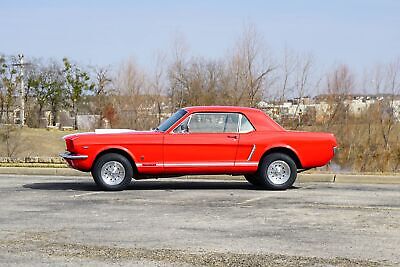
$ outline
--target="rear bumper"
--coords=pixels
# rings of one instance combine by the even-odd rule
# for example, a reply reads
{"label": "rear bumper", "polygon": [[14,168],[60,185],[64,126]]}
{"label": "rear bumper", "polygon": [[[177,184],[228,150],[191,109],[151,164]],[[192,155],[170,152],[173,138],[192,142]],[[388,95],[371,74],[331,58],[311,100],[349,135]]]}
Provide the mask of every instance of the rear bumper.
{"label": "rear bumper", "polygon": [[333,155],[335,156],[338,152],[339,148],[335,146],[334,148],[333,146]]}
{"label": "rear bumper", "polygon": [[75,154],[68,152],[63,152],[65,153],[60,153],[59,156],[63,158],[68,160],[72,160],[87,159],[88,157],[88,155]]}

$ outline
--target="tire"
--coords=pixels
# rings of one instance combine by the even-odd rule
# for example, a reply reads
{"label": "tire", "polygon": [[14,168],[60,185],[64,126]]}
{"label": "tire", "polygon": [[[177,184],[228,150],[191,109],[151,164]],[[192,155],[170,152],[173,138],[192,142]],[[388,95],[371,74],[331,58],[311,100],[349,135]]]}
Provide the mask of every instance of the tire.
{"label": "tire", "polygon": [[129,160],[125,157],[117,153],[109,153],[103,155],[97,159],[92,169],[92,175],[94,180],[96,184],[104,190],[109,191],[117,191],[125,189],[130,183],[132,179],[133,175],[133,169],[132,165]]}
{"label": "tire", "polygon": [[273,153],[268,155],[262,159],[261,165],[258,171],[258,180],[261,186],[265,188],[276,190],[285,190],[291,187],[295,181],[297,177],[297,167],[293,159],[289,156],[285,154],[281,153]]}
{"label": "tire", "polygon": [[256,175],[258,174],[247,174],[243,176],[245,177],[245,179],[251,184],[255,186],[260,186],[263,184],[260,182],[260,178]]}

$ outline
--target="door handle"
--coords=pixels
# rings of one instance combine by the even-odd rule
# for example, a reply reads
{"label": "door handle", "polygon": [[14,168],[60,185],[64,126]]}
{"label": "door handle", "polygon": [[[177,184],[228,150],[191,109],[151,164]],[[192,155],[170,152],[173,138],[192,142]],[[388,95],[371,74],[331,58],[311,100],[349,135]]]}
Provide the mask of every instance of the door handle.
{"label": "door handle", "polygon": [[236,135],[229,135],[226,137],[234,139],[238,139],[238,136]]}

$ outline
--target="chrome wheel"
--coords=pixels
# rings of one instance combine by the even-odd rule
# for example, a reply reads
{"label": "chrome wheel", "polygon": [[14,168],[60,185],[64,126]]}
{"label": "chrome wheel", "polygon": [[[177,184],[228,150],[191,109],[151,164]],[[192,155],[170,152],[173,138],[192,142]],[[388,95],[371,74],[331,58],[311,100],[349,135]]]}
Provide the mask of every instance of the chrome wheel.
{"label": "chrome wheel", "polygon": [[270,181],[274,184],[279,185],[286,183],[289,179],[291,174],[290,166],[285,161],[279,160],[275,160],[277,161],[274,161],[268,166],[267,171],[267,176]]}
{"label": "chrome wheel", "polygon": [[121,183],[124,180],[125,176],[125,169],[123,165],[119,162],[117,161],[107,161],[101,168],[101,177],[104,182],[108,185],[117,185]]}

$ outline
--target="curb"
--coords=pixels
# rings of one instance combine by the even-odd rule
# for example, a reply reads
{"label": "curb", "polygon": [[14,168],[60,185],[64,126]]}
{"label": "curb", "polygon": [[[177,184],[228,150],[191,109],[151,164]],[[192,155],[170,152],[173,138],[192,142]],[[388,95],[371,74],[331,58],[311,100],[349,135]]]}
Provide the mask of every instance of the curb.
{"label": "curb", "polygon": [[54,168],[22,167],[0,167],[0,174],[7,175],[43,175],[64,176],[88,176],[91,174],[89,173],[82,172],[71,168]]}
{"label": "curb", "polygon": [[[400,184],[400,175],[380,175],[362,174],[358,175],[352,174],[335,174],[331,173],[317,174],[308,174],[300,173],[296,182],[302,183],[309,182],[347,183],[364,184]],[[27,167],[0,167],[0,175],[41,175],[48,176],[46,175],[59,176],[71,176],[90,177],[90,173],[81,172],[71,168],[49,168]],[[206,180],[210,179],[217,180],[244,180],[243,176],[219,175],[193,175],[191,176],[186,176],[180,177],[186,179],[201,179]]]}

